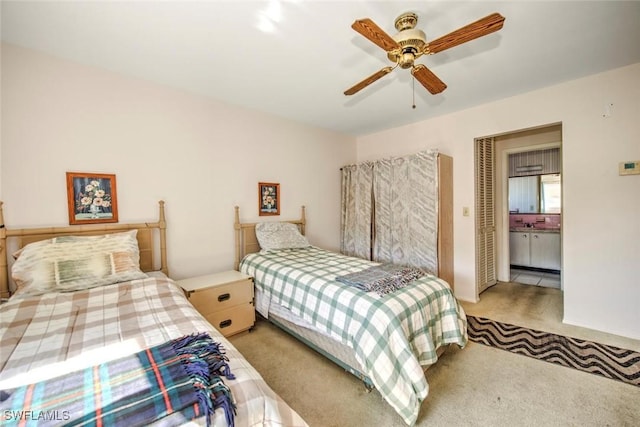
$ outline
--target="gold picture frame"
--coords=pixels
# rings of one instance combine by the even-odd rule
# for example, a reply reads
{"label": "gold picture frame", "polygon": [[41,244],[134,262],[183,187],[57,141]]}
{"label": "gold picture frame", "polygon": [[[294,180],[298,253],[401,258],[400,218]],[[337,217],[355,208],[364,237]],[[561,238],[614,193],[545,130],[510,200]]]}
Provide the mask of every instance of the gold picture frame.
{"label": "gold picture frame", "polygon": [[274,183],[258,182],[258,196],[259,216],[280,215],[280,183]]}
{"label": "gold picture frame", "polygon": [[69,221],[69,225],[105,223],[118,223],[117,195],[116,186],[116,178],[114,174],[87,173],[81,172],[66,172]]}

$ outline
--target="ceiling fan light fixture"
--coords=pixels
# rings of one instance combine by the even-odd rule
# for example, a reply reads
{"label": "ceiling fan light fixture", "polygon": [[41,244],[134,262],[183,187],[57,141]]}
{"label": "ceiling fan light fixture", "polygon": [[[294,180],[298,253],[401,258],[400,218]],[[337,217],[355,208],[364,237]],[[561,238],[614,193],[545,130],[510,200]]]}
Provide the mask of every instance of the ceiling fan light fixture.
{"label": "ceiling fan light fixture", "polygon": [[[399,64],[401,68],[406,69],[411,68],[413,65],[415,60],[425,53],[427,48],[426,35],[422,30],[413,28],[406,25],[399,25],[397,19],[396,24],[396,28],[402,28],[399,33],[398,33],[391,38],[400,46],[400,50],[395,50],[388,52],[388,59]],[[416,19],[411,25],[415,25],[417,18]]]}
{"label": "ceiling fan light fixture", "polygon": [[413,50],[412,49],[408,49],[400,55],[398,62],[399,66],[404,69],[411,68],[413,65],[416,58],[416,56]]}

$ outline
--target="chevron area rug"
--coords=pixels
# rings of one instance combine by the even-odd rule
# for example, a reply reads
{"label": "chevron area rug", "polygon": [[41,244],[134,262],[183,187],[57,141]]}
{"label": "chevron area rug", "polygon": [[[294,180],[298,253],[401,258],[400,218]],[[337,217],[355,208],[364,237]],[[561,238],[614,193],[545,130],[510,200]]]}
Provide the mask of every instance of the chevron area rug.
{"label": "chevron area rug", "polygon": [[640,353],[638,352],[578,339],[530,329],[474,316],[467,316],[469,339],[478,343],[568,367],[620,381],[640,387]]}

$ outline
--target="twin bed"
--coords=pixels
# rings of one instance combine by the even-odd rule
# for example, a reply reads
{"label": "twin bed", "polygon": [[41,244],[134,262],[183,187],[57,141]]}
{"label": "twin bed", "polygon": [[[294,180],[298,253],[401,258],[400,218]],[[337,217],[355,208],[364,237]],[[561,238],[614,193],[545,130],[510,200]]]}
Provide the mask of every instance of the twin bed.
{"label": "twin bed", "polygon": [[340,279],[379,269],[379,263],[342,255],[311,246],[304,236],[306,222],[304,206],[300,219],[283,223],[241,223],[237,206],[235,213],[236,247],[236,268],[255,279],[255,309],[265,318],[304,342],[363,380],[367,387],[375,387],[408,425],[413,425],[417,419],[421,403],[426,398],[429,388],[423,371],[434,363],[449,344],[465,345],[467,341],[466,317],[447,282],[431,274],[427,274],[389,293],[365,292],[357,287],[346,285]]}
{"label": "twin bed", "polygon": [[[0,307],[0,412],[8,426],[41,416],[33,425],[77,423],[94,425],[115,420],[123,425],[179,425],[192,421],[198,425],[279,426],[305,426],[304,420],[275,394],[243,356],[192,307],[177,284],[167,276],[164,207],[161,201],[159,222],[12,230],[0,227],[0,294],[9,292],[7,254],[17,257],[11,272],[19,279],[20,289]],[[380,295],[336,282],[336,278],[366,270],[378,264],[315,248],[306,241],[304,207],[301,219],[277,224],[287,225],[264,240],[265,233],[258,224],[263,243],[256,237],[256,223],[241,223],[236,207],[236,268],[255,278],[255,308],[265,318],[289,332],[362,379],[368,387],[375,387],[409,426],[416,422],[420,405],[429,392],[424,370],[435,362],[448,344],[466,345],[466,318],[447,282],[428,274],[388,294]],[[134,255],[123,256],[121,246],[111,252],[106,269],[129,280],[96,285],[81,275],[103,264],[81,245],[124,240],[129,246],[135,237]],[[211,384],[187,374],[168,378],[162,374],[165,361],[138,365],[165,349],[170,352],[165,365],[173,369],[172,361],[200,363],[202,358],[211,370]],[[169,399],[184,382],[188,387],[209,390],[208,401],[191,396],[180,405]],[[132,383],[142,386],[134,398],[118,395],[119,377],[131,377],[137,368],[143,374]],[[222,349],[214,353],[209,340],[204,353],[182,344],[185,340],[199,340],[203,334]],[[68,254],[51,262],[49,258],[70,253],[69,246],[84,255],[70,261]],[[65,394],[60,392],[60,377],[76,386]],[[77,276],[72,282],[61,280],[70,271]],[[49,264],[43,274],[41,254]],[[52,278],[50,283],[43,285],[41,278]],[[212,415],[206,416],[207,406],[212,406]],[[223,402],[226,395],[235,408]],[[0,204],[0,225],[4,223]],[[148,412],[151,419],[140,418]],[[206,347],[198,341],[198,349]]]}
{"label": "twin bed", "polygon": [[[223,426],[306,426],[304,420],[294,411],[267,385],[259,374],[225,338],[194,309],[175,282],[167,277],[164,209],[160,202],[160,221],[151,223],[81,226],[14,230],[4,228],[0,204],[0,289],[6,296],[9,290],[7,257],[20,250],[19,257],[29,256],[32,262],[38,256],[46,247],[61,246],[67,254],[69,246],[80,247],[82,254],[91,255],[83,245],[112,240],[130,242],[131,234],[138,241],[132,257],[139,256],[140,271],[123,261],[122,247],[112,252],[111,261],[120,275],[126,270],[133,271],[138,279],[95,287],[74,281],[76,290],[70,289],[69,281],[61,280],[67,260],[54,260],[57,284],[31,292],[39,284],[29,278],[43,278],[38,265],[13,265],[13,273],[20,275],[26,285],[0,306],[0,424],[5,425],[151,425],[180,425],[185,424]],[[185,400],[176,405],[173,395],[184,392],[181,376],[153,375],[150,369],[137,377],[132,377],[148,353],[157,359],[157,354],[149,351],[176,341],[197,334],[205,333],[222,346],[217,362],[223,366],[208,387],[213,391],[213,416],[206,417],[205,403]],[[235,405],[235,416],[229,421],[229,414],[218,400],[223,393],[216,392],[226,387]],[[96,260],[81,255],[77,272],[87,263],[95,268]],[[25,248],[29,242],[41,246],[35,255]],[[196,350],[176,357],[193,361]],[[155,360],[160,372],[171,367],[171,361],[161,364]],[[55,288],[64,283],[65,293]],[[153,268],[156,256],[161,266]],[[117,236],[104,240],[101,235]],[[208,346],[207,353],[214,353]]]}

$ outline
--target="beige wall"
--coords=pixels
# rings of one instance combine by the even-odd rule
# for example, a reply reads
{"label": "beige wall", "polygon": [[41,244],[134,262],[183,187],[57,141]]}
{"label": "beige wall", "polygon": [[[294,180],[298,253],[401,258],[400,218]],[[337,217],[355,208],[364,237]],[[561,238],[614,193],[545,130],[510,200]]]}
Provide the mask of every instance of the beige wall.
{"label": "beige wall", "polygon": [[[475,287],[474,176],[473,142],[475,137],[490,136],[562,122],[563,184],[563,251],[564,322],[640,339],[640,290],[637,265],[640,261],[640,176],[618,176],[618,163],[623,160],[640,160],[640,63],[608,72],[573,81],[414,124],[358,138],[358,161],[411,153],[427,148],[436,148],[454,158],[454,252],[456,293],[461,299],[474,301],[478,298]],[[604,105],[613,103],[611,117],[603,117]],[[461,216],[463,206],[471,207],[472,215],[468,217]]]}
{"label": "beige wall", "polygon": [[257,183],[261,181],[281,183],[281,219],[299,218],[301,205],[307,205],[309,239],[314,244],[331,249],[339,249],[340,193],[340,166],[356,161],[355,138],[310,127],[276,117],[219,103],[184,92],[47,56],[34,51],[2,44],[2,112],[0,193],[3,197],[5,218],[8,228],[68,224],[65,171],[116,173],[120,222],[156,219],[158,199],[165,199],[168,224],[169,267],[173,278],[178,278],[232,268],[234,255],[233,228],[233,205],[240,205],[243,220],[257,220]]}

